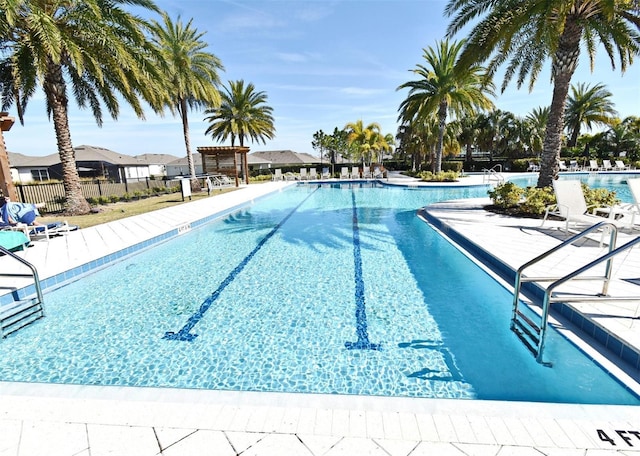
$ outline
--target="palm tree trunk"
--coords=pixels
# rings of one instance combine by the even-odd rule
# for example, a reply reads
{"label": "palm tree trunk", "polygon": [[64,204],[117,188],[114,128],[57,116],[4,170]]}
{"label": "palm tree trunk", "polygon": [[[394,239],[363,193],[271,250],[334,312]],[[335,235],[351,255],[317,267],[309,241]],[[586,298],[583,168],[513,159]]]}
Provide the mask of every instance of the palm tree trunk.
{"label": "palm tree trunk", "polygon": [[68,100],[66,94],[66,85],[62,73],[61,66],[50,61],[47,70],[44,81],[44,89],[51,111],[62,168],[63,182],[65,193],[64,214],[69,215],[80,215],[89,213],[91,208],[82,194],[79,175],[76,166],[75,154],[73,149],[68,121]]}
{"label": "palm tree trunk", "polygon": [[582,28],[577,21],[570,16],[567,20],[564,30],[559,42],[559,46],[554,57],[552,72],[554,83],[553,96],[546,131],[540,165],[540,172],[537,184],[539,188],[551,186],[553,181],[558,178],[559,168],[558,163],[560,156],[562,132],[564,128],[564,118],[565,106],[573,74],[577,66],[580,52],[580,41],[582,33]]}
{"label": "palm tree trunk", "polygon": [[441,172],[442,166],[442,155],[443,149],[444,135],[446,127],[447,107],[446,101],[441,103],[438,111],[439,127],[437,145],[436,151],[435,162],[434,166],[432,166],[434,174]]}
{"label": "palm tree trunk", "polygon": [[202,189],[196,175],[195,166],[190,144],[190,140],[188,118],[188,107],[185,99],[181,97],[179,104],[179,109],[183,127],[183,133],[189,170],[190,180],[190,184],[192,192],[200,192]]}

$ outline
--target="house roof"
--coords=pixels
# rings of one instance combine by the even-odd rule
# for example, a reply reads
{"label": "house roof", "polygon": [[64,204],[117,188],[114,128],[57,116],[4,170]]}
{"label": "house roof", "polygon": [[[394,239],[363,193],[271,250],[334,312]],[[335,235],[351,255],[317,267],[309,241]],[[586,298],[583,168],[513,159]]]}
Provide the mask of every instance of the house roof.
{"label": "house roof", "polygon": [[179,157],[173,155],[167,154],[143,154],[134,156],[134,158],[143,163],[149,165],[154,165],[167,164],[179,158]]}
{"label": "house roof", "polygon": [[[74,148],[76,162],[104,162],[116,165],[125,166],[147,166],[147,163],[142,162],[134,157],[127,155],[118,153],[105,148],[87,145],[82,145]],[[58,153],[51,154],[46,156],[28,156],[18,153],[8,152],[10,166],[15,168],[24,167],[49,167],[60,163],[60,158]]]}
{"label": "house roof", "polygon": [[[252,164],[269,163],[269,161],[259,157],[252,157],[253,154],[246,154],[247,160],[247,164]],[[186,155],[185,157],[179,158],[166,164],[173,166],[185,166],[188,164]],[[194,153],[193,155],[194,165],[202,165],[202,155],[199,153]],[[226,163],[234,157],[222,159],[221,162]]]}
{"label": "house roof", "polygon": [[82,145],[74,148],[76,162],[91,161],[101,161],[117,165],[130,166],[146,166],[146,163],[141,163],[134,157],[127,155],[118,153],[105,148],[87,145]]}
{"label": "house roof", "polygon": [[274,165],[286,165],[309,164],[321,163],[320,159],[309,154],[295,152],[291,150],[276,150],[272,151],[262,151],[249,154],[249,156],[253,156],[268,160]]}

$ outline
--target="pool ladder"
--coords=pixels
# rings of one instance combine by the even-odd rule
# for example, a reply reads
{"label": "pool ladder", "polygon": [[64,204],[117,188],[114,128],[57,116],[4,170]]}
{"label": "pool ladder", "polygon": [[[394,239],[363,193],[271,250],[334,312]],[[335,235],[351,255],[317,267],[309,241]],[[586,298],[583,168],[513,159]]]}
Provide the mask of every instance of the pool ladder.
{"label": "pool ladder", "polygon": [[[511,329],[541,364],[551,366],[551,362],[544,361],[543,354],[551,304],[559,302],[595,302],[634,300],[640,300],[640,296],[610,296],[608,292],[612,271],[612,261],[615,256],[630,249],[640,242],[640,236],[618,248],[615,247],[617,239],[617,228],[614,224],[607,222],[601,222],[577,234],[521,266],[517,271],[515,281],[513,307],[511,322]],[[561,277],[552,277],[548,276],[534,277],[524,276],[524,270],[552,254],[598,230],[603,230],[602,237],[609,233],[610,237],[607,253],[570,273]],[[545,291],[540,314],[531,312],[529,316],[524,314],[520,308],[521,301],[520,296],[522,285],[526,282],[551,282]],[[602,292],[596,295],[583,295],[559,294],[555,289],[571,280],[603,281]],[[606,261],[605,272],[604,276],[587,276],[581,274]]]}
{"label": "pool ladder", "polygon": [[34,297],[18,300],[8,304],[0,306],[0,340],[6,337],[10,334],[44,317],[43,296],[37,270],[32,264],[1,246],[0,251],[7,256],[16,260],[29,268],[31,273],[26,274],[4,273],[0,273],[0,276],[15,277],[32,277],[36,293]]}

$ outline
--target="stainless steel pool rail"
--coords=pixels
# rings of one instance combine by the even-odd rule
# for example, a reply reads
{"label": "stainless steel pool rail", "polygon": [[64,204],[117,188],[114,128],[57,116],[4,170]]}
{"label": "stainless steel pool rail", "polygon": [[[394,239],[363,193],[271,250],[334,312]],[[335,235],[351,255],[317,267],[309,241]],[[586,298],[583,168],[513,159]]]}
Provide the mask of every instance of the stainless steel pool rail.
{"label": "stainless steel pool rail", "polygon": [[498,164],[493,167],[489,169],[485,168],[483,170],[483,183],[487,183],[491,184],[492,182],[498,185],[505,183],[505,179],[502,173],[502,164]]}
{"label": "stainless steel pool rail", "polygon": [[0,276],[9,277],[32,277],[36,293],[34,297],[15,301],[11,303],[0,306],[0,340],[6,337],[10,334],[30,324],[44,316],[43,297],[41,286],[37,270],[32,264],[4,247],[0,246],[0,252],[26,266],[32,272],[23,274],[17,273],[10,273],[0,272]]}
{"label": "stainless steel pool rail", "polygon": [[[616,249],[617,235],[617,228],[614,224],[607,222],[600,222],[575,235],[553,248],[545,252],[521,266],[517,271],[515,281],[513,307],[511,322],[511,329],[531,352],[539,363],[550,366],[551,362],[544,361],[543,355],[548,325],[548,320],[551,304],[559,302],[595,302],[634,300],[640,300],[640,295],[630,296],[610,296],[608,292],[611,279],[613,258],[620,253],[630,249],[640,242],[640,236],[621,246]],[[546,258],[556,252],[598,230],[609,231],[610,237],[607,253],[588,263],[572,272],[561,277],[542,276],[538,277],[528,277],[524,275],[524,270]],[[523,314],[519,307],[522,284],[526,282],[551,282],[545,291],[540,314],[531,312],[540,318],[539,322],[534,322],[533,318]],[[558,294],[555,289],[571,280],[603,281],[602,292],[595,295],[575,294]],[[606,261],[604,276],[587,276],[581,274]]]}

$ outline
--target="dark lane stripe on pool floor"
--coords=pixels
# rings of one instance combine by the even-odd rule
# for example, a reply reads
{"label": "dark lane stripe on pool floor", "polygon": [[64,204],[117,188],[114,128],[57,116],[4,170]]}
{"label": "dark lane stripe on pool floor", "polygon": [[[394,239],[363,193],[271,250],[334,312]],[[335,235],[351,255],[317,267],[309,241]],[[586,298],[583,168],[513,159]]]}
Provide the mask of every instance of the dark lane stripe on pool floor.
{"label": "dark lane stripe on pool floor", "polygon": [[185,325],[177,332],[167,331],[162,339],[185,341],[193,341],[198,335],[190,333],[193,328],[204,316],[211,306],[219,297],[226,287],[233,282],[238,275],[255,255],[265,244],[283,225],[320,187],[319,186],[309,194],[266,235],[256,246],[233,270],[222,282],[214,292],[202,303],[200,307],[189,319]]}

